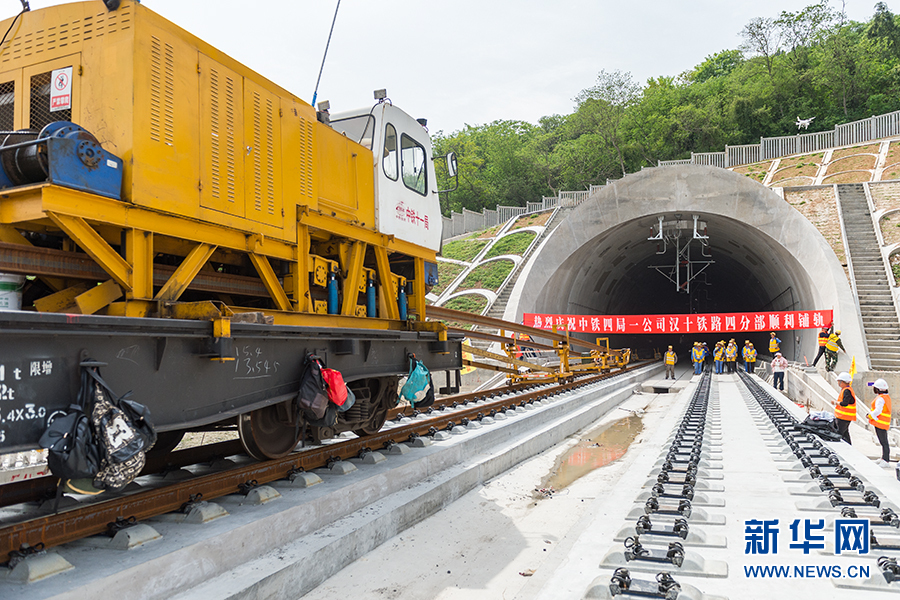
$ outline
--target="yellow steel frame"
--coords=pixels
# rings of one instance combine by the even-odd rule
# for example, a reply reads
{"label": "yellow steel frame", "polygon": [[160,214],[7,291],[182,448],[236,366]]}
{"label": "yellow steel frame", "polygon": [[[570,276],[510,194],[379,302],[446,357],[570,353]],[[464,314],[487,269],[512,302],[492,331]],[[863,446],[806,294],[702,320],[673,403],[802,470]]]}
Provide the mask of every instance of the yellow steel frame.
{"label": "yellow steel frame", "polygon": [[[16,228],[57,227],[109,274],[111,283],[77,301],[86,292],[66,287],[62,279],[48,279],[53,290],[61,290],[61,295],[41,304],[47,310],[84,304],[84,309],[95,313],[108,306],[108,314],[134,316],[173,314],[171,309],[161,310],[158,306],[175,304],[217,250],[247,254],[277,309],[265,311],[280,324],[387,329],[439,329],[445,337],[444,327],[422,321],[401,323],[396,298],[397,288],[407,280],[391,271],[389,253],[402,253],[414,260],[414,290],[410,298],[412,312],[421,315],[425,312],[424,262],[435,260],[435,252],[303,207],[298,211],[297,244],[291,244],[255,233],[169,214],[48,183],[9,190],[0,195],[0,241],[29,244]],[[315,314],[307,274],[323,263],[331,270],[339,266],[345,282],[339,316]],[[380,318],[359,318],[358,294],[365,291],[367,272],[365,257],[370,248],[375,259]],[[157,294],[153,295],[153,257],[162,248],[186,251],[186,257]],[[336,240],[338,261],[311,254],[312,239]],[[270,258],[289,262],[290,274],[281,281],[270,263]],[[124,258],[107,242],[120,237],[125,232]],[[123,295],[124,302],[114,302]]]}
{"label": "yellow steel frame", "polygon": [[216,249],[215,245],[200,243],[194,247],[164,285],[156,296],[156,300],[172,302],[177,300],[183,293]]}

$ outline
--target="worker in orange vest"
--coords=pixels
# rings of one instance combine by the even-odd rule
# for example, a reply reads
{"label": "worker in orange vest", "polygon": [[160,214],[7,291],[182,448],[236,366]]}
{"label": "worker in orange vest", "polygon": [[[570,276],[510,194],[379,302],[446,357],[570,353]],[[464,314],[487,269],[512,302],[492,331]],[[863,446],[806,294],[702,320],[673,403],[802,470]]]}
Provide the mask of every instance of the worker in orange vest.
{"label": "worker in orange vest", "polygon": [[811,366],[816,366],[817,361],[823,356],[825,355],[826,348],[826,344],[830,336],[830,328],[823,328],[818,335],[818,343],[819,347],[818,352]]}
{"label": "worker in orange vest", "polygon": [[838,431],[842,437],[848,444],[852,444],[849,432],[850,424],[856,420],[856,398],[851,386],[852,378],[847,372],[843,372],[836,376],[840,390],[834,409],[834,414]]}
{"label": "worker in orange vest", "polygon": [[877,437],[882,447],[882,457],[875,463],[882,467],[889,466],[890,454],[890,449],[888,439],[888,431],[890,427],[892,414],[891,399],[888,393],[888,383],[883,379],[879,378],[873,384],[873,388],[876,396],[872,403],[871,408],[867,415],[869,422],[874,426]]}

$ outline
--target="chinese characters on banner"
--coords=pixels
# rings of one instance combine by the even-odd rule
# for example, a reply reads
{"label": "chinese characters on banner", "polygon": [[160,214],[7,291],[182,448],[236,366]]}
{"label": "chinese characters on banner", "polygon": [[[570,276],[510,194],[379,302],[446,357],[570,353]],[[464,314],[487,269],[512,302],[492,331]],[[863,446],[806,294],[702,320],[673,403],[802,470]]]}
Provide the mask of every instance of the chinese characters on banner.
{"label": "chinese characters on banner", "polygon": [[555,326],[557,330],[575,333],[680,334],[715,333],[792,330],[825,327],[832,323],[832,310],[803,311],[670,315],[570,315],[525,313],[523,324],[535,328],[550,330]]}

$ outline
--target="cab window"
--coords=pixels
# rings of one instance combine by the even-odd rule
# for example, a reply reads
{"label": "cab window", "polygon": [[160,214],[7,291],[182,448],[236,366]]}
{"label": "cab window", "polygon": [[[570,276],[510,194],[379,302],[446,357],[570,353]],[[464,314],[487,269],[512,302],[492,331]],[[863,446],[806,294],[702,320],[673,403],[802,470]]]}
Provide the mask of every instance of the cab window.
{"label": "cab window", "polygon": [[402,177],[404,185],[410,189],[422,195],[426,195],[427,186],[426,173],[426,153],[423,146],[405,134],[401,135],[401,161]]}
{"label": "cab window", "polygon": [[397,180],[398,176],[398,169],[397,136],[396,131],[393,125],[387,124],[385,128],[385,140],[383,154],[383,169],[386,176],[390,179]]}

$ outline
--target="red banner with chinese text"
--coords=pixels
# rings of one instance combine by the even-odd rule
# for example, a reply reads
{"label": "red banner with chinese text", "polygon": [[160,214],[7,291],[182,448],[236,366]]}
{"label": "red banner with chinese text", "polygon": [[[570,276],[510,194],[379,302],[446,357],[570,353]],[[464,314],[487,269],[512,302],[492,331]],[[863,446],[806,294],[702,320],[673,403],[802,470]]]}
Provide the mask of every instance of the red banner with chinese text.
{"label": "red banner with chinese text", "polygon": [[832,321],[832,310],[798,311],[673,315],[569,315],[525,313],[523,325],[549,330],[556,326],[557,331],[568,331],[573,333],[642,334],[681,334],[777,331],[827,327]]}

